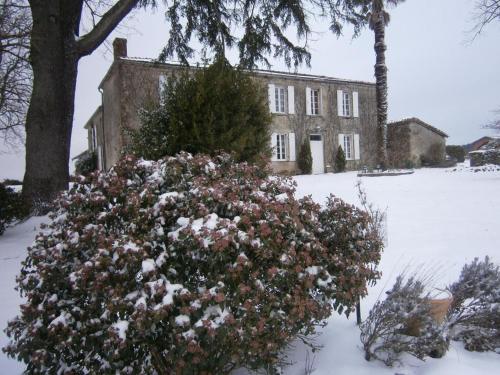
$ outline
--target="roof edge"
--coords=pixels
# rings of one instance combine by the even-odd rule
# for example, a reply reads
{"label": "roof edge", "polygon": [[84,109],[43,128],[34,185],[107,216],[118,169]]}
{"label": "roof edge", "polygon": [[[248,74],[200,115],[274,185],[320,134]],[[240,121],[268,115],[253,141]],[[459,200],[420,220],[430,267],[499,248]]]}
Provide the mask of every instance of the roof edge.
{"label": "roof edge", "polygon": [[435,133],[444,137],[447,138],[449,137],[446,133],[435,127],[434,127],[427,123],[415,117],[410,117],[412,118],[406,118],[401,120],[395,121],[388,123],[388,126],[406,125],[407,124],[414,122],[426,128],[431,131],[435,132]]}
{"label": "roof edge", "polygon": [[[331,77],[322,75],[316,75],[304,73],[295,73],[280,71],[257,69],[253,70],[246,70],[246,71],[260,75],[265,75],[290,78],[295,79],[308,79],[339,82],[351,83],[375,86],[375,82],[372,82]],[[155,59],[132,57],[119,57],[116,61],[129,63],[155,66],[160,67],[165,66],[179,68],[186,68],[199,69],[202,67],[196,66],[186,66],[178,62],[161,62]],[[113,63],[98,88],[100,88],[107,77],[114,64]]]}

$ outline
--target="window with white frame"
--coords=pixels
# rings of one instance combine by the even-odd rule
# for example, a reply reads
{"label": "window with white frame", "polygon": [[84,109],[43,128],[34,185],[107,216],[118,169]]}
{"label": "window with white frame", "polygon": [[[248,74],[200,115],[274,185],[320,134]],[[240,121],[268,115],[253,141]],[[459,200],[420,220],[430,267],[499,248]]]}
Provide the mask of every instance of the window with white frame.
{"label": "window with white frame", "polygon": [[285,105],[286,97],[286,92],[287,90],[283,87],[276,86],[275,89],[275,112],[278,113],[285,113],[286,111],[286,103]]}
{"label": "window with white frame", "polygon": [[287,158],[286,145],[287,147],[287,134],[276,134],[276,159],[279,160],[286,160]]}
{"label": "window with white frame", "polygon": [[319,115],[320,113],[320,90],[318,89],[311,89],[310,93],[311,97],[310,99],[311,107],[311,114],[314,115]]}
{"label": "window with white frame", "polygon": [[343,115],[346,117],[350,117],[351,115],[351,101],[349,93],[344,91],[343,94]]}
{"label": "window with white frame", "polygon": [[343,141],[344,143],[344,147],[343,147],[346,159],[349,160],[353,159],[352,148],[353,143],[353,139],[351,134],[345,134],[344,137]]}

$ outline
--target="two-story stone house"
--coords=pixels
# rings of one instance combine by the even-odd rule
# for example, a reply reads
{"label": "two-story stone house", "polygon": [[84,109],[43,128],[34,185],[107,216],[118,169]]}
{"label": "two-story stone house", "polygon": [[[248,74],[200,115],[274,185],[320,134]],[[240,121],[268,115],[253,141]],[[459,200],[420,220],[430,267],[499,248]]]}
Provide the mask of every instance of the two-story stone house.
{"label": "two-story stone house", "polygon": [[[267,87],[269,96],[269,109],[273,116],[270,143],[273,149],[272,162],[273,170],[278,173],[297,173],[296,158],[302,142],[310,142],[313,161],[313,173],[317,174],[332,171],[334,157],[339,145],[343,148],[346,155],[348,169],[354,169],[373,164],[376,147],[376,98],[375,85],[372,83],[339,79],[321,76],[260,70],[250,72],[253,78],[261,82],[263,87]],[[167,77],[185,68],[179,65],[127,57],[126,39],[114,39],[114,61],[99,86],[102,97],[102,103],[86,124],[89,136],[89,149],[97,152],[99,169],[108,169],[116,163],[127,140],[124,129],[129,128],[136,129],[140,127],[138,112],[147,101],[158,102]]]}

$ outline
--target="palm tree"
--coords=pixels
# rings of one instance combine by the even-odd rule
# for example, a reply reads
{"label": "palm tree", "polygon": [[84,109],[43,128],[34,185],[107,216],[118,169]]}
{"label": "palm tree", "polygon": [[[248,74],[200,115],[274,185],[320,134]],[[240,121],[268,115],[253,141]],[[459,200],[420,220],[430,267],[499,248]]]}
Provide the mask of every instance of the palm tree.
{"label": "palm tree", "polygon": [[387,111],[388,107],[387,98],[387,67],[385,61],[385,53],[386,49],[385,38],[385,28],[388,24],[390,20],[389,14],[385,9],[386,4],[394,6],[405,0],[370,0],[370,12],[368,12],[368,22],[370,29],[374,30],[375,40],[374,48],[376,55],[375,73],[376,85],[377,111],[377,126],[378,144],[377,161],[384,169],[387,165]]}

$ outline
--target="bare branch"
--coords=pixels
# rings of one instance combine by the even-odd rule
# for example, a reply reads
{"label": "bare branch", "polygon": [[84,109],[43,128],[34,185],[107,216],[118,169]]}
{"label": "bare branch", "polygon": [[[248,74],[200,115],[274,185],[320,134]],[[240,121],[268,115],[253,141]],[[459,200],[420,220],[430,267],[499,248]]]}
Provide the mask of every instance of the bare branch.
{"label": "bare branch", "polygon": [[103,42],[119,23],[139,2],[139,0],[120,0],[106,12],[92,30],[82,37],[78,42],[78,50],[80,56],[85,56],[90,54]]}
{"label": "bare branch", "polygon": [[31,27],[31,17],[29,7],[25,1],[1,0],[0,5],[0,136],[7,145],[14,145],[22,140],[23,131],[28,104],[31,93],[32,79],[31,68],[29,64],[29,39]]}
{"label": "bare branch", "polygon": [[492,129],[498,131],[496,132],[500,132],[500,109],[497,109],[499,110],[493,111],[495,113],[496,117],[497,118],[488,123],[483,126],[483,128]]}
{"label": "bare branch", "polygon": [[472,39],[476,38],[480,34],[481,34],[486,26],[495,21],[500,21],[500,0],[476,0],[474,10],[473,20],[475,24],[471,31],[474,34]]}

